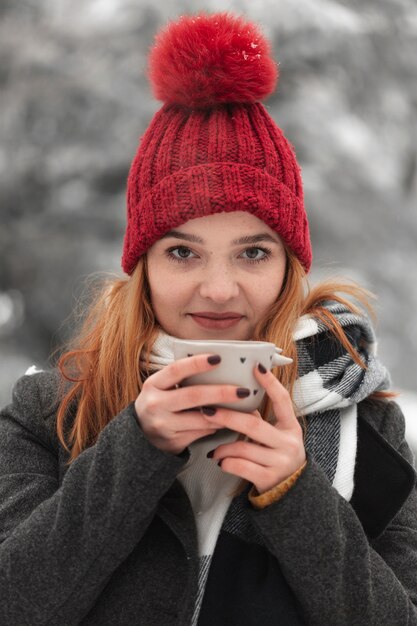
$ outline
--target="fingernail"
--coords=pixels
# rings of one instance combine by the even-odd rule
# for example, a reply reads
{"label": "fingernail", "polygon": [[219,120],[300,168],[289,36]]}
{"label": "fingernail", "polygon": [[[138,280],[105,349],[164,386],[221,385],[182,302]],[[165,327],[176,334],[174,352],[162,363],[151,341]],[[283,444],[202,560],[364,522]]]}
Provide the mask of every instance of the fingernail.
{"label": "fingernail", "polygon": [[207,458],[212,458],[214,454],[214,450],[215,449],[211,450],[207,453],[206,457],[207,455]]}
{"label": "fingernail", "polygon": [[209,416],[213,416],[216,412],[217,411],[216,407],[207,406],[203,406],[202,405],[201,410],[205,415]]}
{"label": "fingernail", "polygon": [[258,369],[260,373],[265,374],[267,371],[267,369],[260,363],[258,363]]}
{"label": "fingernail", "polygon": [[250,390],[245,388],[238,388],[236,391],[236,393],[239,398],[245,398],[249,396],[250,394]]}
{"label": "fingernail", "polygon": [[209,364],[214,365],[218,364],[221,360],[221,356],[219,355],[212,355],[207,358]]}
{"label": "fingernail", "polygon": [[219,460],[217,464],[220,468],[221,466],[222,460]]}

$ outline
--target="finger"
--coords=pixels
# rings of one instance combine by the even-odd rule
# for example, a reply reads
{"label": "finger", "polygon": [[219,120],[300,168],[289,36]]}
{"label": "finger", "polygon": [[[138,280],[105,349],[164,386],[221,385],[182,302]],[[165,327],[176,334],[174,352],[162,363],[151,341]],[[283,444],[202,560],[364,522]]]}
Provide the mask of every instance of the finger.
{"label": "finger", "polygon": [[265,447],[258,444],[245,441],[239,441],[232,443],[219,445],[214,451],[212,456],[213,460],[221,460],[225,458],[241,458],[265,467],[269,467],[277,463],[277,450],[275,449]]}
{"label": "finger", "polygon": [[[220,361],[218,355],[214,355],[209,353],[184,358],[175,361],[147,378],[147,382],[152,385],[161,390],[167,390],[172,388],[186,378],[214,368]],[[212,363],[208,362],[210,357]]]}
{"label": "finger", "polygon": [[216,431],[212,429],[205,430],[185,431],[175,440],[176,446],[179,450],[182,450],[194,442],[204,437],[213,435]]}
{"label": "finger", "polygon": [[238,441],[220,445],[212,451],[210,458],[220,461],[225,458],[241,458],[255,463],[263,467],[278,470],[284,476],[291,475],[305,461],[306,455],[303,443],[295,434],[288,432],[280,433],[277,446],[273,448],[246,441]]}
{"label": "finger", "polygon": [[225,458],[221,463],[220,467],[222,471],[238,476],[254,484],[258,484],[265,480],[267,470],[263,467],[251,461],[239,458]]}
{"label": "finger", "polygon": [[197,431],[209,429],[217,431],[219,427],[210,422],[201,412],[196,411],[193,413],[189,412],[183,413],[174,413],[169,416],[169,419],[156,417],[150,426],[155,432],[168,434],[171,433],[183,433],[187,431]]}
{"label": "finger", "polygon": [[262,368],[254,367],[254,374],[257,380],[264,389],[271,400],[277,422],[275,427],[283,429],[292,429],[300,425],[295,414],[290,394],[275,376],[272,372],[260,364]]}
{"label": "finger", "polygon": [[176,426],[175,431],[178,432],[184,432],[190,430],[201,430],[208,429],[217,430],[220,428],[216,425],[214,425],[201,414],[201,413],[197,412],[193,415],[190,415],[190,413],[183,414],[181,413],[175,414],[175,418],[179,418],[174,420],[172,424]]}
{"label": "finger", "polygon": [[222,408],[218,408],[213,416],[207,416],[206,419],[211,423],[219,427],[226,428],[233,430],[246,436],[255,441],[268,447],[275,447],[279,441],[279,433],[276,428],[262,419],[251,413],[244,413]]}
{"label": "finger", "polygon": [[236,402],[246,397],[250,394],[249,390],[243,392],[243,388],[240,388],[234,385],[224,385],[204,384],[202,385],[193,385],[177,389],[172,391],[169,397],[169,406],[171,411],[181,411],[193,407],[209,405],[218,405],[232,402]]}
{"label": "finger", "polygon": [[162,437],[156,440],[160,449],[176,454],[180,453],[189,445],[195,441],[204,437],[212,435],[216,432],[211,429],[206,429],[208,430],[187,431],[183,432],[178,436],[174,438],[167,440]]}

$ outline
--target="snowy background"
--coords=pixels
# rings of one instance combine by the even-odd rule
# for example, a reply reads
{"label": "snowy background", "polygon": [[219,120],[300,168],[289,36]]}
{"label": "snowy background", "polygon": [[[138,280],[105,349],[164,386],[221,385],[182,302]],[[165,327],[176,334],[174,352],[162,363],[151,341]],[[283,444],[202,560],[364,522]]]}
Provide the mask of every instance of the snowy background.
{"label": "snowy background", "polygon": [[125,185],[128,170],[140,137],[159,104],[153,100],[145,77],[146,57],[156,29],[181,13],[231,9],[259,22],[270,39],[281,70],[278,92],[268,101],[269,110],[295,147],[302,168],[315,257],[314,279],[337,274],[350,276],[377,294],[379,354],[391,371],[394,388],[406,391],[399,399],[406,411],[409,437],[417,451],[417,280],[417,6],[413,0],[237,0],[177,1],[171,4],[137,0],[0,0],[0,218],[0,405],[8,401],[13,381],[33,363],[45,368],[49,356],[64,337],[63,323],[73,308],[86,276],[97,271],[120,272],[120,258],[125,219]]}

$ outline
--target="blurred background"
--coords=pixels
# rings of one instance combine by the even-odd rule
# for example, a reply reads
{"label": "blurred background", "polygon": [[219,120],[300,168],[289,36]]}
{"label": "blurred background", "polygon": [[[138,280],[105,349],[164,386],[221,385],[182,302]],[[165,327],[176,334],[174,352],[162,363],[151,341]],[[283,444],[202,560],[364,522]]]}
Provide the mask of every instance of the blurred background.
{"label": "blurred background", "polygon": [[87,276],[96,271],[120,272],[120,259],[125,220],[125,187],[128,170],[139,140],[159,104],[153,100],[146,78],[146,57],[156,31],[170,19],[187,12],[233,10],[258,22],[273,44],[275,58],[281,63],[278,92],[266,102],[270,112],[296,149],[302,169],[315,258],[312,280],[337,275],[350,276],[377,294],[379,354],[391,371],[394,388],[404,391],[399,399],[406,411],[409,437],[417,445],[417,334],[416,330],[417,284],[417,4],[412,0],[215,0],[163,3],[135,0],[0,0],[0,216],[0,405],[9,401],[13,383],[31,364],[47,368],[49,355],[65,336],[63,323],[72,311]]}

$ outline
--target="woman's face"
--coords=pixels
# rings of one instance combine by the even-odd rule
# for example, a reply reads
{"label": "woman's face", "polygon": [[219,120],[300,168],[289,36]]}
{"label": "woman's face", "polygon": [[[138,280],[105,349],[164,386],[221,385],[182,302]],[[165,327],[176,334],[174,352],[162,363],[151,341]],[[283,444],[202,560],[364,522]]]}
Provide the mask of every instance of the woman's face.
{"label": "woman's face", "polygon": [[165,235],[150,248],[147,254],[149,280],[152,304],[156,317],[165,332],[178,338],[195,339],[221,339],[244,340],[251,339],[257,323],[279,294],[284,280],[286,265],[286,253],[279,236],[261,220],[249,213],[239,211],[228,213],[220,213],[191,220]]}

